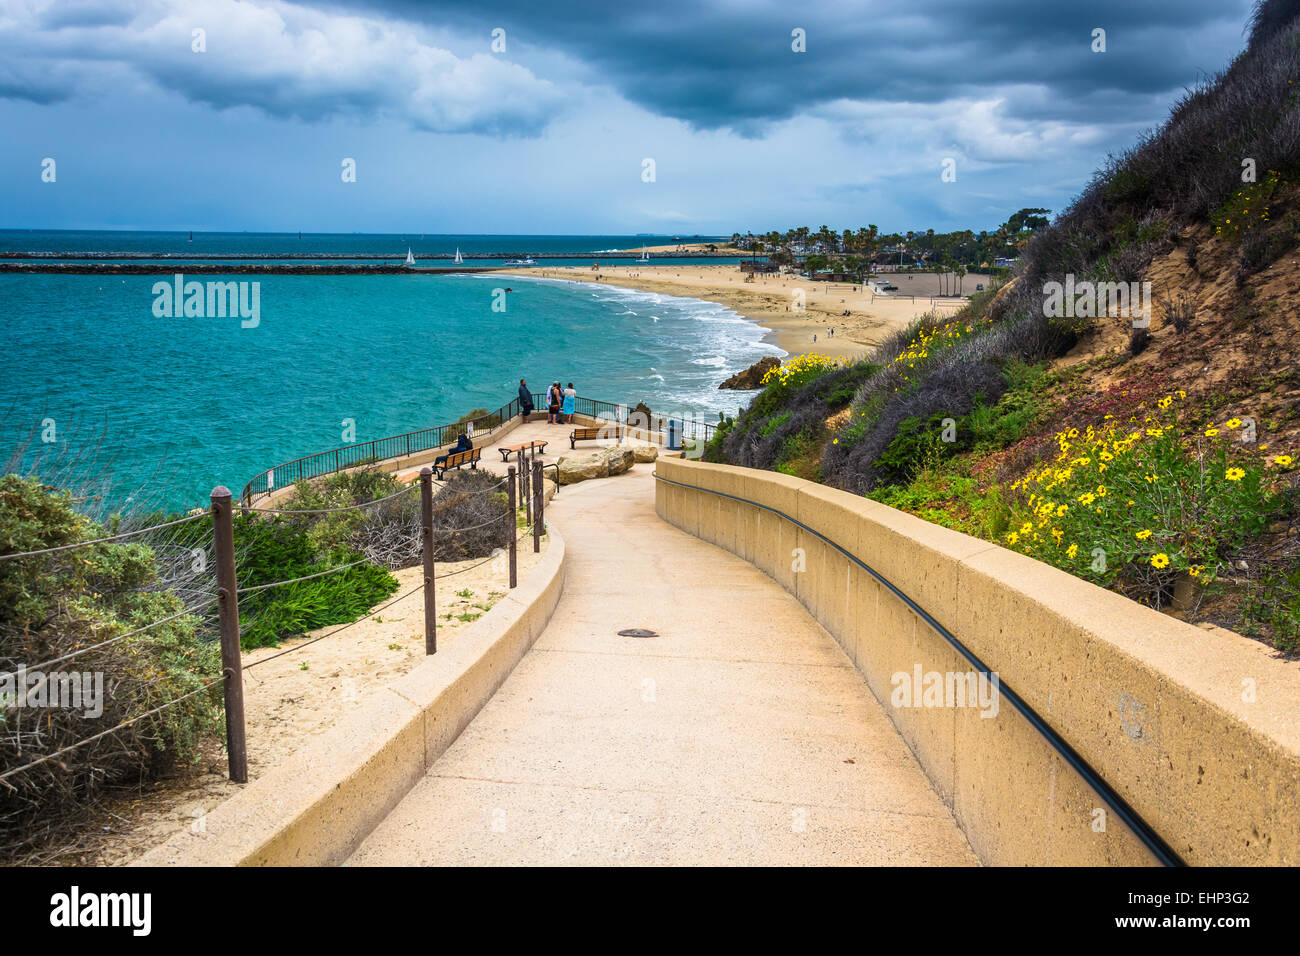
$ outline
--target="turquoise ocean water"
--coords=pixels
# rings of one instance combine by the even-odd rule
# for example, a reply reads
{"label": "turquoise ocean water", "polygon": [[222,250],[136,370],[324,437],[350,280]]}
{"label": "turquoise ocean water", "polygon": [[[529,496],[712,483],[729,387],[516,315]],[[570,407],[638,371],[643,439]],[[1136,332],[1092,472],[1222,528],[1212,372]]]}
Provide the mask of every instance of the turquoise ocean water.
{"label": "turquoise ocean water", "polygon": [[[168,507],[203,505],[214,484],[227,484],[237,495],[247,480],[271,465],[344,444],[345,420],[354,421],[357,443],[451,421],[474,407],[494,409],[514,398],[520,376],[539,392],[552,380],[573,381],[580,395],[714,420],[722,409],[732,414],[748,395],[717,390],[720,380],[776,349],[760,342],[764,329],[715,303],[554,280],[485,275],[270,276],[195,277],[260,282],[260,324],[243,329],[239,318],[156,318],[152,287],[166,276],[0,275],[0,459],[28,440],[38,448],[51,420],[56,441],[99,445],[98,461],[112,478],[111,495]],[[588,249],[627,248],[642,237],[582,237]],[[514,237],[497,248],[538,251],[537,237]],[[493,289],[509,286],[504,313],[492,311]],[[350,236],[336,250],[367,252],[374,247]],[[0,248],[23,249],[11,232],[0,234]],[[253,240],[239,252],[263,249]],[[100,234],[95,241],[130,234]],[[122,251],[120,242],[99,249]]]}

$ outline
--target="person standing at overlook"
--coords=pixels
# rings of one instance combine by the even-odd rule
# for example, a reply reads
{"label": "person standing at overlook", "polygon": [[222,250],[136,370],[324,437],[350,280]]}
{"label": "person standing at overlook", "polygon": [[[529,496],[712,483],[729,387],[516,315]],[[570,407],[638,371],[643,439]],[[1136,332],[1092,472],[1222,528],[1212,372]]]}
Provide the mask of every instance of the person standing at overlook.
{"label": "person standing at overlook", "polygon": [[526,380],[521,378],[519,386],[518,395],[520,406],[521,416],[526,421],[533,411],[534,407],[531,393],[527,386]]}
{"label": "person standing at overlook", "polygon": [[560,423],[560,412],[562,397],[559,381],[557,379],[550,387],[547,392],[548,424]]}
{"label": "person standing at overlook", "polygon": [[571,423],[576,405],[576,391],[572,382],[569,382],[567,387],[563,393],[563,398],[562,411],[565,417],[565,423]]}

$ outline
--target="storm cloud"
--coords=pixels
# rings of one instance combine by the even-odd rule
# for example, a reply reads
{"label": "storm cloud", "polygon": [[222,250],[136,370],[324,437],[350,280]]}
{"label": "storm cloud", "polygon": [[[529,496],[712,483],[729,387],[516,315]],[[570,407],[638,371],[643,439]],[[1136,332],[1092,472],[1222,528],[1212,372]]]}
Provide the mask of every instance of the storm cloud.
{"label": "storm cloud", "polygon": [[[715,234],[825,223],[884,228],[992,228],[1023,205],[1062,209],[1106,159],[1164,120],[1183,92],[1228,65],[1244,45],[1250,0],[1101,0],[1087,3],[930,0],[884,3],[663,0],[646,4],[513,0],[0,0],[0,119],[9,140],[0,152],[0,201],[9,225],[444,231],[633,232],[658,229]],[[338,190],[341,157],[356,157],[362,172],[354,188]],[[42,157],[60,158],[58,188],[45,188],[38,177]],[[640,178],[647,156],[658,162],[653,185]],[[940,167],[952,161],[958,177],[941,183]],[[1095,30],[1104,30],[1105,52],[1093,52]],[[807,51],[795,52],[793,32],[800,31]]]}
{"label": "storm cloud", "polygon": [[[951,98],[976,98],[987,87],[1039,89],[1046,95],[1027,100],[1025,119],[1046,99],[1068,118],[1072,103],[1092,99],[1098,91],[1113,91],[1123,96],[1163,94],[1193,82],[1198,73],[1220,69],[1243,43],[1249,0],[1153,0],[1139,4],[1118,0],[1069,5],[1051,0],[920,0],[904,3],[729,3],[716,0],[669,0],[647,4],[610,3],[598,0],[559,3],[507,0],[489,3],[429,3],[416,0],[360,0],[366,9],[419,22],[438,23],[483,36],[498,27],[529,49],[555,49],[588,66],[594,79],[611,84],[623,97],[651,111],[706,129],[729,128],[757,136],[770,123],[839,100],[934,103]],[[1106,53],[1093,53],[1093,29],[1105,30]],[[794,53],[792,32],[804,30],[806,53]],[[1012,99],[1011,115],[1021,115]]]}

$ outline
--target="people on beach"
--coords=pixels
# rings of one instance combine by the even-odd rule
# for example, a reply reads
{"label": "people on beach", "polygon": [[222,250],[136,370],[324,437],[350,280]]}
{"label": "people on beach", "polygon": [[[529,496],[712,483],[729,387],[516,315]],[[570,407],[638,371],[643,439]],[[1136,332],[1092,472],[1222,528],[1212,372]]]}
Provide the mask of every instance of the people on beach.
{"label": "people on beach", "polygon": [[531,393],[527,386],[526,380],[521,378],[518,392],[521,414],[526,421],[534,410],[534,406]]}
{"label": "people on beach", "polygon": [[571,423],[576,405],[576,391],[573,383],[569,382],[567,388],[563,391],[562,411],[565,416],[565,423]]}
{"label": "people on beach", "polygon": [[557,379],[549,388],[547,392],[548,424],[560,423],[559,417],[562,401],[562,394],[559,381]]}

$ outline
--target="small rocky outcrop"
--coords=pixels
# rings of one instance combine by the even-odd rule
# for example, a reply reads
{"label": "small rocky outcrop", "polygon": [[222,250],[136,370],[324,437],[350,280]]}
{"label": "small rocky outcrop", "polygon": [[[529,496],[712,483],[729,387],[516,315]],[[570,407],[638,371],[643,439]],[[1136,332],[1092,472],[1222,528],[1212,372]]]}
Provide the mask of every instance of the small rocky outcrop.
{"label": "small rocky outcrop", "polygon": [[630,470],[636,458],[633,448],[626,445],[618,445],[602,449],[589,455],[561,457],[558,461],[558,473],[560,485],[567,485],[587,480],[621,474]]}
{"label": "small rocky outcrop", "polygon": [[636,459],[632,447],[625,445],[617,445],[604,450],[600,453],[608,463],[608,474],[612,476],[624,473],[631,469]]}
{"label": "small rocky outcrop", "polygon": [[598,454],[578,456],[564,456],[559,459],[557,471],[558,479],[561,486],[573,484],[581,481],[608,476],[608,462]]}
{"label": "small rocky outcrop", "polygon": [[768,371],[781,365],[781,360],[773,356],[766,356],[746,369],[729,378],[720,385],[718,389],[751,390],[756,390],[762,387],[762,379]]}
{"label": "small rocky outcrop", "polygon": [[653,445],[633,445],[632,448],[636,463],[650,463],[656,461],[658,456],[658,447]]}

